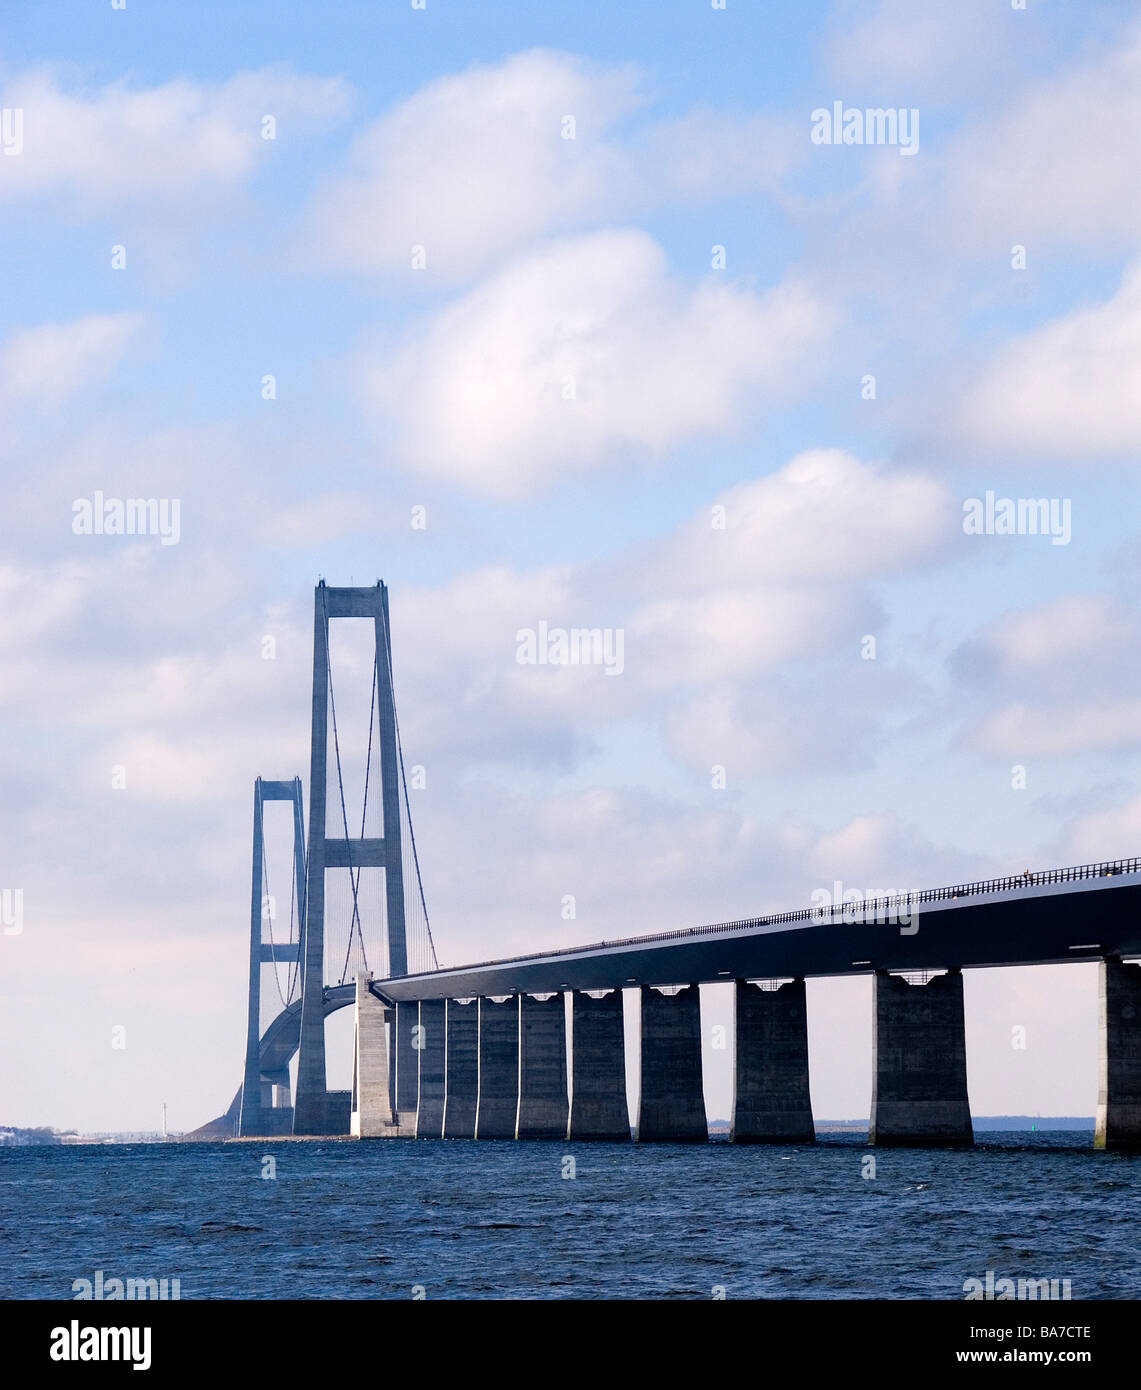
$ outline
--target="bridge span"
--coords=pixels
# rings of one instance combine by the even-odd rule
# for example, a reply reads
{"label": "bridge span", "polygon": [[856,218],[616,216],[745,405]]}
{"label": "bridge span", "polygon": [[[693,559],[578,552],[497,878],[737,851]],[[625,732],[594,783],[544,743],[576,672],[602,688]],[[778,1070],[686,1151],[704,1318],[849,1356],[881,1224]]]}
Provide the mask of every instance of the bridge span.
{"label": "bridge span", "polygon": [[1071,867],[918,892],[903,897],[804,909],[743,920],[639,936],[388,979],[382,988],[394,1001],[573,989],[612,989],[634,984],[663,985],[724,980],[819,976],[1061,963],[1112,956],[1141,956],[1141,859]]}
{"label": "bridge span", "polygon": [[[634,1124],[635,1138],[697,1141],[706,1138],[698,984],[733,983],[736,989],[733,1136],[736,1142],[812,1142],[805,979],[816,976],[875,974],[873,1143],[958,1144],[972,1140],[967,1097],[962,969],[1097,961],[1101,968],[1101,1071],[1097,1139],[1102,1147],[1135,1147],[1141,1061],[1141,968],[1122,961],[1141,954],[1141,860],[1131,859],[975,882],[906,895],[677,930],[325,988],[322,1012],[357,1006],[357,1058],[353,1092],[329,1093],[337,1130],[375,1137],[628,1139],[632,1128],[626,1102],[624,989],[641,991],[643,1100]],[[290,1059],[299,1045],[301,1011],[297,1003],[278,1015],[262,1039],[260,1073],[288,1095]],[[281,1106],[269,1115],[270,1132],[285,1132],[293,1112]],[[373,1016],[373,1047],[361,1037],[362,1013]],[[241,1087],[227,1116],[238,1121]]]}
{"label": "bridge span", "polygon": [[[1141,955],[1141,860],[1130,859],[928,890],[900,898],[833,905],[359,983],[357,1010],[383,1008],[396,1040],[387,1054],[374,1053],[371,1065],[385,1077],[373,1107],[354,1092],[354,1133],[456,1137],[626,1139],[630,1133],[626,1096],[623,990],[638,989],[641,1014],[640,1097],[633,1137],[642,1140],[703,1141],[709,1137],[704,1109],[699,984],[732,983],[735,989],[732,1139],[737,1142],[812,1142],[815,1136],[811,1109],[805,979],[811,976],[874,974],[874,1074],[870,1140],[873,1144],[958,1145],[973,1142],[967,1085],[962,969],[1096,960],[1101,970],[1101,1070],[1096,1139],[1098,1147],[1141,1146],[1141,968],[1122,959]],[[370,1064],[358,1032],[358,1070]],[[568,1066],[564,1013],[569,1017],[570,1054]]]}
{"label": "bridge span", "polygon": [[[440,969],[431,936],[408,800],[394,693],[387,588],[327,588],[323,581],[315,591],[311,767],[307,832],[300,780],[255,782],[249,1000],[245,1076],[227,1112],[198,1135],[354,1134],[360,1137],[707,1141],[699,986],[717,981],[734,987],[732,1140],[752,1143],[813,1141],[805,980],[818,976],[871,974],[874,978],[872,1144],[969,1145],[973,1137],[967,1089],[963,970],[1089,960],[1100,970],[1100,1065],[1096,1144],[1104,1148],[1141,1148],[1141,963],[1141,865],[1141,858],[1083,865],[863,901],[849,901],[744,919]],[[363,804],[350,829],[331,658],[331,625],[351,618],[369,623],[375,640]],[[263,802],[292,804],[291,906],[287,939],[275,938],[263,832]],[[323,1020],[350,1003],[356,1011],[353,1089],[327,1090]],[[639,1107],[631,1117],[626,1097],[625,992],[637,990],[641,1025]],[[261,975],[272,969],[283,1009],[261,1028]],[[290,1091],[290,1061],[298,1057],[295,1100]],[[414,885],[406,919],[405,879]]]}

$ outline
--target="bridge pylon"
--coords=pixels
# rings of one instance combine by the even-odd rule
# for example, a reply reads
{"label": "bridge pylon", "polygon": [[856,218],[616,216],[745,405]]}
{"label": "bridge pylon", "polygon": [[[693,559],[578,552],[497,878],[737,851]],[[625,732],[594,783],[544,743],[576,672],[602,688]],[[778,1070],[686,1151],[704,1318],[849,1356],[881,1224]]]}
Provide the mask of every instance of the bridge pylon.
{"label": "bridge pylon", "polygon": [[[324,1028],[326,869],[349,868],[355,912],[360,869],[384,869],[389,976],[407,974],[404,885],[401,843],[400,782],[387,589],[381,581],[371,588],[328,587],[322,579],[315,590],[310,803],[299,1054],[293,1132],[302,1135],[340,1133],[347,1127],[334,1112],[338,1103],[327,1093]],[[336,767],[340,779],[340,752],[330,675],[329,630],[331,619],[371,619],[375,638],[374,675],[378,728],[383,834],[379,837],[350,837],[346,823],[343,837],[326,835],[327,778],[329,755],[329,715],[332,710]]]}
{"label": "bridge pylon", "polygon": [[[283,963],[299,965],[305,915],[305,835],[301,780],[296,777],[287,782],[256,779],[254,787],[253,851],[247,1039],[238,1132],[242,1136],[264,1135],[277,1131],[272,1117],[265,1112],[273,1109],[273,1085],[289,1089],[288,1067],[270,1076],[263,1075],[261,1064],[260,1003],[262,966]],[[267,801],[290,801],[293,809],[293,893],[300,940],[280,942],[272,940],[273,905],[265,897],[265,864],[263,804]],[[263,921],[270,921],[271,942],[263,941]]]}

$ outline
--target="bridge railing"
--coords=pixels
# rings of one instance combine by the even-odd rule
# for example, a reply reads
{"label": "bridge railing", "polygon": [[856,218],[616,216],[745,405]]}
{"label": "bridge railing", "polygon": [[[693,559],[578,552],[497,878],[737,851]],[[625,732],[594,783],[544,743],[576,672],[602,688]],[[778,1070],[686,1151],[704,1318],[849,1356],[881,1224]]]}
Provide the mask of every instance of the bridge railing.
{"label": "bridge railing", "polygon": [[[862,915],[874,917],[898,910],[901,905],[911,906],[1048,884],[1091,879],[1141,872],[1141,857],[1125,859],[1018,874],[932,889],[921,890],[862,900],[858,905]],[[530,953],[509,958],[511,963],[579,954],[604,947],[620,947],[702,937],[715,933],[807,921],[821,921],[821,907],[810,907],[744,919],[656,933]],[[837,902],[829,911],[842,913],[847,904]],[[487,965],[501,962],[483,962]]]}

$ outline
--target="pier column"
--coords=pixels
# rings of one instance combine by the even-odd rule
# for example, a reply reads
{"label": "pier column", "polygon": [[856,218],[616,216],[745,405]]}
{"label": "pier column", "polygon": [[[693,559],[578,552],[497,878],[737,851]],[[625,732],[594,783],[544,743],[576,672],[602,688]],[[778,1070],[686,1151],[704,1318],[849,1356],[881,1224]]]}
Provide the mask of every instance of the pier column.
{"label": "pier column", "polygon": [[518,1106],[514,1136],[518,1139],[566,1139],[569,1109],[567,1078],[565,1003],[563,993],[559,992],[544,1001],[527,994],[519,996],[518,1033]]}
{"label": "pier column", "polygon": [[271,1105],[277,1109],[291,1107],[291,1086],[289,1068],[287,1066],[276,1071],[264,1074],[264,1080],[271,1085]]}
{"label": "pier column", "polygon": [[415,1122],[418,1100],[418,1081],[419,1057],[415,1042],[419,1021],[417,1001],[403,1001],[396,1004],[394,1030],[394,1047],[396,1071],[395,1080],[395,1107],[402,1125],[411,1129]]}
{"label": "pier column", "polygon": [[463,1004],[449,998],[445,1005],[446,1040],[445,1065],[445,1098],[443,1124],[443,1137],[449,1139],[469,1139],[474,1138],[478,1081],[478,1001]]}
{"label": "pier column", "polygon": [[1095,1142],[1096,1149],[1141,1149],[1141,965],[1123,962],[1118,958],[1105,958],[1100,964],[1099,1001],[1099,1090]]}
{"label": "pier column", "polygon": [[572,1140],[595,1140],[630,1141],[630,1129],[626,1084],[623,991],[618,988],[598,999],[577,991],[571,994],[572,1044],[572,1079],[568,1137]]}
{"label": "pier column", "polygon": [[478,1002],[478,1087],[475,1139],[514,1139],[518,1104],[518,1057],[519,1001],[515,996],[500,1003],[481,997]]}
{"label": "pier column", "polygon": [[421,1045],[418,1055],[418,1103],[416,1125],[417,1138],[440,1138],[443,1130],[445,1087],[446,1002],[442,1000],[422,1000],[419,1004],[418,1017],[421,1030]]}
{"label": "pier column", "polygon": [[792,1142],[809,1143],[816,1141],[809,1089],[809,1063],[805,980],[796,979],[770,991],[743,980],[735,981],[735,1085],[730,1137],[736,1143]]}
{"label": "pier column", "polygon": [[393,1117],[390,1101],[384,1004],[368,990],[371,974],[362,971],[357,977],[356,991],[354,1059],[349,1128],[350,1135],[360,1138],[382,1137],[393,1132]]}
{"label": "pier column", "polygon": [[875,973],[873,1025],[874,1071],[869,1143],[880,1145],[941,1147],[973,1144],[973,1135],[967,1089],[962,971],[953,969],[919,986],[881,970]]}
{"label": "pier column", "polygon": [[701,1034],[699,985],[692,984],[670,997],[649,986],[641,986],[641,1092],[635,1138],[640,1141],[708,1142],[708,1129],[702,1086]]}
{"label": "pier column", "polygon": [[265,1080],[270,1083],[271,1093],[271,1104],[262,1111],[263,1130],[264,1134],[277,1136],[290,1134],[292,1130],[292,1108],[290,1074],[288,1066],[277,1071],[265,1074]]}

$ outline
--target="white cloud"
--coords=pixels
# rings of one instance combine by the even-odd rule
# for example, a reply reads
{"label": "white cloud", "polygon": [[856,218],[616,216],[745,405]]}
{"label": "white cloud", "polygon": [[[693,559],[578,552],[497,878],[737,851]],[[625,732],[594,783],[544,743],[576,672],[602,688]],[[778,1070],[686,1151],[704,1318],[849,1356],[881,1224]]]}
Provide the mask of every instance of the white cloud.
{"label": "white cloud", "polygon": [[[537,51],[517,55],[500,64],[437,79],[377,121],[356,139],[349,157],[354,172],[335,181],[318,197],[313,230],[319,252],[332,261],[369,270],[408,270],[412,245],[425,246],[431,271],[452,280],[551,227],[602,209],[604,193],[613,180],[616,154],[605,138],[609,125],[638,104],[634,72],[628,68],[605,69],[559,54]],[[562,138],[563,117],[576,119],[575,139]]]}
{"label": "white cloud", "polygon": [[662,717],[665,744],[676,760],[711,786],[714,768],[723,770],[726,791],[742,792],[759,776],[792,775],[801,780],[869,764],[868,751],[876,736],[876,722],[884,710],[869,709],[855,691],[849,699],[843,724],[836,720],[834,707],[810,681],[789,681],[769,672],[761,679],[737,679],[719,684],[707,683],[670,700]]}
{"label": "white cloud", "polygon": [[660,120],[628,143],[620,183],[609,191],[610,202],[626,199],[643,205],[699,199],[707,200],[743,193],[759,199],[768,196],[783,204],[786,197],[781,178],[804,154],[803,125],[799,118],[764,113],[737,117],[709,108],[697,108],[675,118]]}
{"label": "white cloud", "polygon": [[3,88],[2,105],[23,111],[23,153],[0,161],[0,199],[60,194],[73,197],[82,209],[119,208],[125,200],[180,201],[233,187],[253,170],[260,153],[275,146],[261,138],[262,116],[275,115],[280,134],[339,117],[347,106],[347,91],[340,79],[317,79],[270,70],[242,73],[221,84],[198,83],[179,78],[149,89],[118,82],[94,89],[67,88],[49,71],[29,72],[15,77]]}
{"label": "white cloud", "polygon": [[1006,668],[1040,668],[1061,662],[1082,659],[1105,648],[1136,641],[1136,620],[1115,600],[1105,594],[1072,594],[998,621],[987,635],[986,644]]}
{"label": "white cloud", "polygon": [[981,721],[971,737],[972,744],[981,751],[1017,760],[1029,756],[1062,756],[1098,750],[1135,747],[1141,742],[1141,699],[1094,699],[1079,704],[1053,705],[1032,705],[1020,702],[1006,706]]}
{"label": "white cloud", "polygon": [[[541,236],[643,204],[746,188],[771,190],[794,146],[784,123],[757,116],[738,120],[699,111],[648,126],[631,136],[620,136],[614,127],[645,103],[637,70],[629,65],[605,66],[566,54],[534,49],[430,83],[377,120],[356,138],[349,155],[349,168],[321,190],[314,204],[305,253],[323,263],[388,274],[409,273],[413,245],[426,248],[428,281],[451,283],[506,257]],[[564,138],[567,118],[574,120],[573,138]]]}
{"label": "white cloud", "polygon": [[938,218],[945,234],[956,244],[998,255],[1015,243],[1025,244],[1035,256],[1052,246],[1087,247],[1100,250],[1135,249],[1141,218],[1141,147],[1136,136],[1141,123],[1141,27],[1126,29],[1118,45],[1068,72],[1036,79],[1018,92],[1003,112],[980,121],[951,146],[945,168],[945,201]]}
{"label": "white cloud", "polygon": [[803,852],[807,869],[819,876],[821,885],[830,887],[837,877],[849,888],[856,888],[865,893],[876,890],[913,890],[966,881],[985,867],[978,859],[956,848],[934,846],[916,826],[891,813],[860,814],[834,829],[819,834]]}
{"label": "white cloud", "polygon": [[756,587],[725,589],[693,596],[678,594],[649,602],[631,614],[628,640],[632,655],[642,654],[640,678],[647,686],[670,689],[732,678],[812,654],[852,617],[852,604],[830,590],[829,597],[837,600],[830,613],[822,613],[821,593],[810,588]]}
{"label": "white cloud", "polygon": [[227,779],[233,749],[218,748],[207,739],[198,747],[196,741],[188,745],[151,734],[133,735],[121,743],[107,746],[104,761],[109,768],[119,764],[124,768],[127,780],[124,789],[147,802],[183,801],[193,803],[214,799]]}
{"label": "white cloud", "polygon": [[1141,853],[1141,795],[1121,803],[1079,816],[1065,830],[1062,837],[1062,856],[1067,863],[1095,863],[1110,859],[1134,857]]}
{"label": "white cloud", "polygon": [[[947,543],[959,521],[945,483],[922,473],[888,470],[840,449],[812,449],[801,453],[769,475],[736,484],[671,537],[649,551],[640,564],[647,589],[671,584],[678,573],[689,574],[695,591],[716,585],[803,583],[809,585],[906,569],[935,554]],[[714,526],[714,506],[724,508],[724,529]]]}
{"label": "white cloud", "polygon": [[[736,485],[663,541],[625,557],[623,564],[607,573],[608,591],[617,586],[638,597],[628,617],[627,667],[648,702],[673,692],[664,720],[667,745],[687,766],[708,770],[714,763],[729,767],[736,778],[766,771],[798,769],[805,772],[862,762],[885,713],[882,688],[865,687],[857,678],[861,636],[882,629],[884,617],[866,585],[872,577],[937,564],[954,531],[950,495],[940,480],[866,464],[843,450],[815,450],[799,455],[772,475]],[[818,672],[837,668],[850,672],[844,728],[836,723],[832,699],[822,697]],[[724,508],[724,530],[712,524]]]}
{"label": "white cloud", "polygon": [[1061,756],[1133,747],[1141,741],[1141,701],[1135,696],[1141,671],[1138,616],[1120,600],[1104,593],[1067,594],[995,621],[978,638],[963,645],[952,657],[952,669],[969,685],[981,686],[987,693],[989,707],[965,725],[960,741],[986,754],[1019,761],[1029,757]]}
{"label": "white cloud", "polygon": [[144,321],[140,313],[124,312],[115,314],[91,315],[65,323],[39,325],[14,333],[0,352],[0,403],[10,407],[29,406],[40,411],[52,411],[80,389],[100,383],[111,376]]}
{"label": "white cloud", "polygon": [[984,375],[957,406],[955,432],[974,443],[1032,457],[1086,458],[1127,455],[1131,462],[1141,443],[1141,266],[1137,263],[1127,272],[1115,297],[1103,304],[1074,311],[1003,346],[990,362]]}
{"label": "white cloud", "polygon": [[[9,672],[19,653],[25,655],[57,627],[64,629],[81,613],[90,584],[90,572],[87,566],[75,563],[36,570],[24,564],[0,563],[0,643],[9,654],[7,665]],[[0,692],[7,683],[0,675]]]}
{"label": "white cloud", "polygon": [[[922,378],[944,381],[939,394],[945,400],[948,363],[963,353],[963,312],[1026,310],[1036,294],[1065,288],[1065,252],[1110,259],[1136,255],[1141,224],[1141,149],[1134,135],[1141,121],[1141,24],[1106,10],[1077,51],[1043,5],[1032,15],[986,0],[947,5],[935,0],[884,0],[875,6],[848,3],[829,45],[833,90],[821,89],[813,105],[841,98],[848,107],[915,107],[920,112],[920,155],[917,159],[879,158],[817,162],[825,191],[804,204],[807,244],[820,237],[821,274],[856,297],[874,282],[880,307],[893,310],[882,341],[906,342]],[[1013,247],[1026,248],[1027,270],[1010,270]]]}
{"label": "white cloud", "polygon": [[[914,104],[916,100],[944,99],[990,74],[1011,48],[1001,28],[1008,17],[989,0],[958,0],[952,7],[939,0],[881,0],[873,6],[862,1],[847,6],[849,11],[825,41],[824,50],[828,68],[837,81],[846,83],[845,93],[873,90],[880,99],[867,103],[873,106]],[[850,95],[845,99],[859,106],[863,100]]]}
{"label": "white cloud", "polygon": [[[691,768],[732,767],[734,776],[794,768],[805,772],[863,761],[882,717],[883,689],[865,687],[857,678],[862,634],[883,630],[884,616],[867,585],[872,577],[937,564],[953,534],[952,503],[944,483],[921,475],[889,470],[839,450],[813,450],[797,456],[774,474],[736,485],[659,543],[634,552],[606,571],[606,592],[628,592],[633,600],[626,619],[628,677],[648,703],[673,694],[663,722],[669,749]],[[823,698],[818,675],[798,681],[795,674],[832,668],[837,660],[851,672],[844,730],[837,726],[830,696]],[[713,524],[724,508],[724,530]]]}
{"label": "white cloud", "polygon": [[498,497],[525,495],[541,486],[634,458],[657,458],[689,438],[731,430],[749,415],[759,398],[780,388],[803,388],[827,342],[834,315],[809,289],[787,283],[761,296],[712,276],[690,290],[670,277],[659,245],[639,231],[611,231],[555,244],[517,263],[438,314],[421,334],[362,365],[364,403],[407,465]]}
{"label": "white cloud", "polygon": [[[400,646],[409,736],[443,755],[468,761],[565,762],[620,720],[635,719],[662,729],[669,751],[686,767],[707,774],[712,763],[731,765],[734,778],[776,769],[810,772],[865,762],[888,705],[907,696],[910,681],[884,666],[884,683],[871,680],[859,650],[862,634],[884,630],[885,617],[867,582],[881,575],[937,564],[956,534],[957,516],[944,483],[862,462],[851,454],[824,450],[800,455],[774,474],[731,489],[658,543],[630,548],[605,562],[518,572],[501,566],[469,572],[445,587],[405,592],[394,615],[394,638]],[[553,627],[620,628],[624,635],[624,670],[612,679],[596,667],[522,666],[516,663],[516,632],[542,621]],[[836,721],[832,692],[838,671],[848,683],[844,722]],[[711,507],[726,506],[727,530],[713,529]],[[471,712],[458,724],[455,709]]]}

